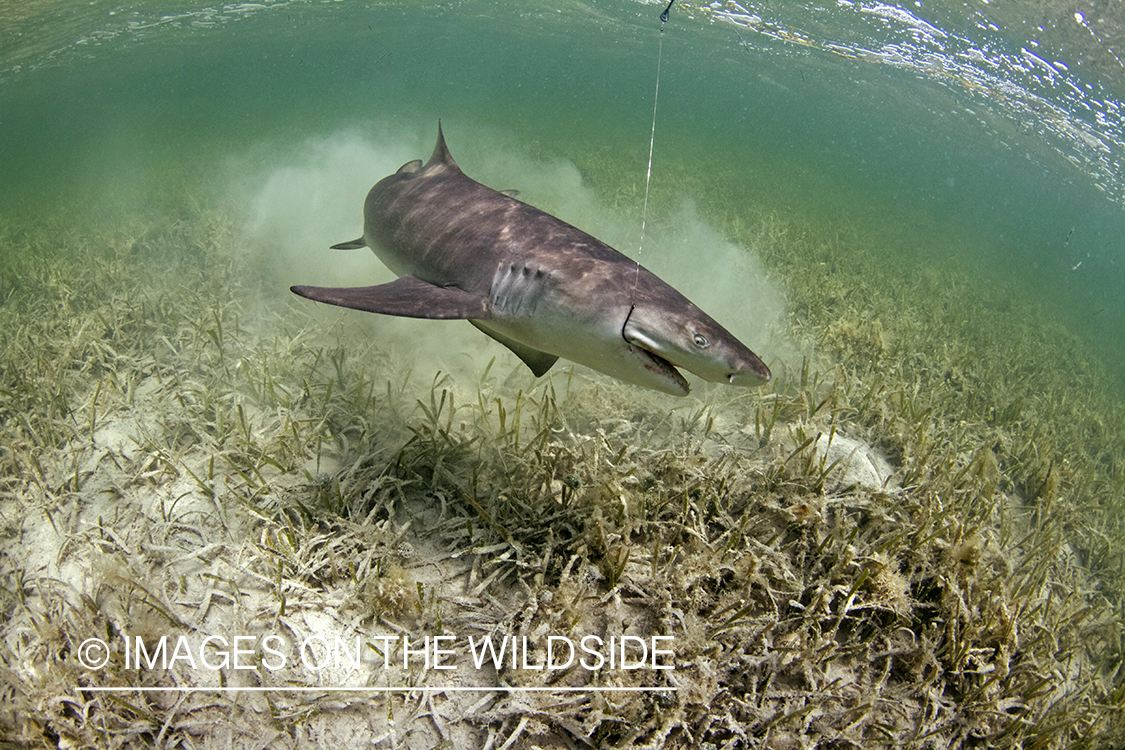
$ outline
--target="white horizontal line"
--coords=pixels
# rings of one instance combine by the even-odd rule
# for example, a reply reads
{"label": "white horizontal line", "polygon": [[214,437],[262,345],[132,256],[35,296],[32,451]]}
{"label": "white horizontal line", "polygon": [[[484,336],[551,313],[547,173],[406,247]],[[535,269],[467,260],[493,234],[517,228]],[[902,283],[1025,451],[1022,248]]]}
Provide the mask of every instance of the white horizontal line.
{"label": "white horizontal line", "polygon": [[449,692],[485,692],[489,691],[510,692],[676,692],[678,687],[519,687],[497,686],[403,687],[366,687],[360,686],[296,687],[270,686],[248,687],[224,686],[209,687],[195,686],[176,687],[140,686],[131,687],[79,686],[78,690],[97,692],[128,692],[132,691],[149,692],[273,692],[352,692],[401,693],[422,692],[432,693]]}

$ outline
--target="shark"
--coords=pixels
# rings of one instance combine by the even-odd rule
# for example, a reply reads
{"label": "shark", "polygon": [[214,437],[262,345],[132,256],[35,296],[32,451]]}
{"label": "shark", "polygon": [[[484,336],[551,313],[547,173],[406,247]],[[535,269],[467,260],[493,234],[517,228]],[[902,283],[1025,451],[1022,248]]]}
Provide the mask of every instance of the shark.
{"label": "shark", "polygon": [[690,388],[681,368],[707,381],[755,387],[771,380],[770,369],[755,353],[673,287],[639,264],[586,232],[515,197],[515,191],[496,191],[466,176],[451,155],[439,121],[437,141],[429,161],[412,160],[374,185],[365,199],[363,236],[331,247],[335,249],[368,248],[399,278],[376,286],[346,287],[291,286],[291,292],[314,301],[385,315],[438,320],[465,320],[513,352],[537,377],[546,374],[559,358],[586,366],[624,382],[677,396],[688,395]]}

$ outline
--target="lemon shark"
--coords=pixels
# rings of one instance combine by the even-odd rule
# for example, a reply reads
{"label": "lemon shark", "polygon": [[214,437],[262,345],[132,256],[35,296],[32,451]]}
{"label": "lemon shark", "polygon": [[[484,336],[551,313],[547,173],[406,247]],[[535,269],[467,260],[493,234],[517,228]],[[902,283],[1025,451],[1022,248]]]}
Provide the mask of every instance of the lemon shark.
{"label": "lemon shark", "polygon": [[383,285],[345,288],[294,286],[290,290],[303,297],[339,306],[388,315],[439,320],[465,319],[516,354],[538,377],[546,373],[560,357],[590,367],[625,382],[679,396],[689,393],[689,384],[677,368],[683,368],[708,381],[751,387],[771,380],[770,370],[756,354],[669,284],[608,245],[556,217],[469,178],[461,171],[448,149],[439,122],[437,143],[429,161],[413,160],[372,187],[364,203],[364,236],[332,247],[336,249],[370,248],[399,279]]}

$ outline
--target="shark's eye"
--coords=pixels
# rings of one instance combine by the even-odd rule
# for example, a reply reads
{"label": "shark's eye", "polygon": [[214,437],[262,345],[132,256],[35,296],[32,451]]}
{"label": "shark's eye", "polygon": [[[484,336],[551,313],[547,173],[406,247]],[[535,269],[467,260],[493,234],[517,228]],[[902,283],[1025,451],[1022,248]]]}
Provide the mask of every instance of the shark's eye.
{"label": "shark's eye", "polygon": [[704,348],[708,346],[709,342],[707,338],[701,334],[697,333],[693,335],[693,341],[697,347]]}

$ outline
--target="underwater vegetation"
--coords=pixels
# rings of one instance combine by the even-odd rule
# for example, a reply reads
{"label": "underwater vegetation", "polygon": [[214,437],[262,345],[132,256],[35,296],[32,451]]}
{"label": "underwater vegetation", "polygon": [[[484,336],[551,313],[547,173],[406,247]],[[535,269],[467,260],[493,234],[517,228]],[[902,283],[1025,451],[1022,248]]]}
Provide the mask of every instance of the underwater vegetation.
{"label": "underwater vegetation", "polygon": [[[716,195],[705,202],[713,225],[756,253],[789,291],[789,328],[805,356],[776,366],[777,383],[752,393],[705,387],[686,399],[669,399],[567,367],[537,382],[507,353],[468,369],[424,370],[346,314],[312,308],[248,265],[236,216],[189,202],[78,230],[74,221],[4,217],[0,285],[0,739],[5,747],[283,747],[366,744],[388,747],[909,747],[1114,748],[1125,742],[1125,500],[1125,408],[1084,345],[1013,289],[981,295],[972,274],[952,267],[896,267],[863,248],[892,240],[829,218],[748,210]],[[341,674],[270,671],[260,650],[249,670],[133,669],[115,651],[98,671],[75,661],[85,639],[266,632],[426,636],[669,635],[675,670],[538,670],[506,665],[470,675],[475,686],[676,688],[665,692],[139,692],[94,692],[92,687],[257,686],[289,688],[337,685]],[[413,663],[347,684],[442,687],[448,675]],[[887,460],[856,474],[851,456],[869,450]],[[609,180],[604,195],[634,201],[627,183]]]}

